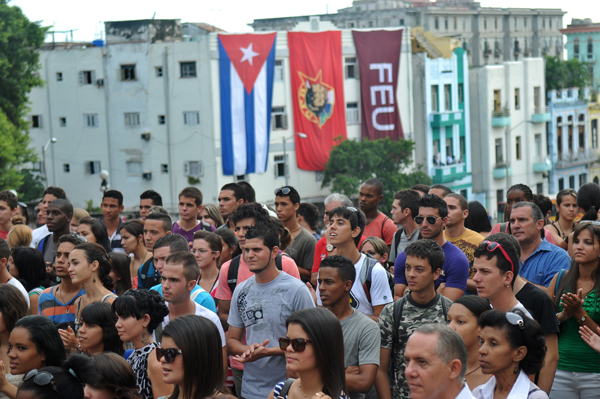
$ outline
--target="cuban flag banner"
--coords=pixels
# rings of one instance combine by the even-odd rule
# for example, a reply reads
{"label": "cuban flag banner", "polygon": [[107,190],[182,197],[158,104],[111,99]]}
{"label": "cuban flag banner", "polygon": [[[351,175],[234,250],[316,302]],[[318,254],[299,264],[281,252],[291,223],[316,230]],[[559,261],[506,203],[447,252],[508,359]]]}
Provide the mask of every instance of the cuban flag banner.
{"label": "cuban flag banner", "polygon": [[219,56],[222,158],[223,162],[223,174],[228,175],[240,175],[250,173],[263,173],[267,169],[272,105],[272,97],[275,61],[276,33],[267,34],[218,34]]}

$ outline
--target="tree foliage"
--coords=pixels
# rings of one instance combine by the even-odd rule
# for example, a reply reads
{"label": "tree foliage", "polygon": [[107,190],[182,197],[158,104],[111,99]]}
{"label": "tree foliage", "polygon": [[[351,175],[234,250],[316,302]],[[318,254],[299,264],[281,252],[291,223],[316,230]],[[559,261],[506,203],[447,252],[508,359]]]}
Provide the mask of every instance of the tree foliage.
{"label": "tree foliage", "polygon": [[345,194],[352,198],[358,195],[360,185],[367,179],[375,177],[382,181],[384,188],[384,199],[380,204],[380,209],[388,213],[392,205],[394,192],[403,189],[409,188],[418,183],[431,185],[432,181],[430,177],[419,168],[411,173],[403,173],[412,163],[412,154],[414,146],[414,142],[406,140],[393,141],[388,138],[370,141],[366,140],[359,142],[352,140],[345,140],[331,150],[329,161],[326,166],[322,183],[322,187],[331,186],[332,191]]}
{"label": "tree foliage", "polygon": [[23,183],[24,176],[20,171],[20,167],[23,163],[35,160],[34,150],[28,147],[30,140],[28,135],[23,133],[18,127],[11,123],[7,116],[0,110],[0,189],[14,189],[18,191]]}
{"label": "tree foliage", "polygon": [[0,108],[12,124],[25,130],[25,121],[22,119],[27,110],[28,94],[33,87],[40,86],[43,82],[37,73],[39,69],[39,50],[43,43],[48,28],[42,27],[37,23],[29,21],[18,6],[9,6],[6,0],[0,0],[0,89]]}
{"label": "tree foliage", "polygon": [[576,58],[569,60],[562,60],[554,56],[546,56],[546,90],[556,90],[574,87],[577,87],[581,89],[590,85],[592,81],[590,71],[587,63],[581,62]]}
{"label": "tree foliage", "polygon": [[21,187],[18,192],[19,201],[24,202],[28,202],[42,198],[45,187],[43,178],[38,174],[34,174],[28,169],[22,169],[20,173],[22,177],[22,183]]}

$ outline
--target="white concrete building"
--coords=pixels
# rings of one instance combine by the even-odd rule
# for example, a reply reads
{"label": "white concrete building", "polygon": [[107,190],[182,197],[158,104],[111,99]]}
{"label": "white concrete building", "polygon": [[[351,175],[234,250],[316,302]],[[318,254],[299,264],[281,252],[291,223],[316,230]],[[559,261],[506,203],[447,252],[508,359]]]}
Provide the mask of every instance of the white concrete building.
{"label": "white concrete building", "polygon": [[[75,206],[84,207],[90,198],[97,207],[101,199],[99,171],[105,169],[110,173],[109,186],[123,193],[126,208],[138,206],[140,193],[151,188],[161,193],[165,207],[176,212],[178,191],[189,185],[197,186],[204,194],[204,203],[215,203],[221,186],[231,181],[246,180],[256,189],[258,202],[273,202],[275,189],[287,183],[299,188],[303,201],[321,202],[330,190],[321,189],[322,173],[298,170],[295,153],[287,32],[277,32],[276,69],[273,98],[273,112],[268,169],[266,173],[240,176],[223,176],[221,160],[219,78],[217,35],[213,33],[194,36],[183,35],[182,31],[194,33],[194,29],[183,29],[178,19],[106,22],[106,47],[92,47],[88,44],[45,45],[41,52],[42,75],[47,81],[46,87],[33,89],[30,97],[32,105],[30,118],[41,121],[31,131],[32,145],[41,151],[51,137],[57,137],[57,142],[49,145],[46,154],[48,184],[62,186]],[[360,86],[355,48],[350,30],[342,30],[342,61],[347,72],[344,87],[349,139],[360,139]],[[406,139],[413,139],[413,119],[411,105],[411,55],[410,34],[407,30],[403,37],[398,94],[399,109]],[[298,30],[332,30],[332,24],[309,24],[298,26]],[[286,168],[284,150],[289,161]]]}
{"label": "white concrete building", "polygon": [[472,142],[473,192],[480,195],[477,199],[485,205],[489,213],[497,220],[501,221],[508,188],[515,184],[526,184],[536,193],[548,193],[547,179],[551,164],[548,155],[546,139],[546,122],[550,120],[548,110],[544,105],[545,81],[545,68],[543,58],[532,58],[514,62],[505,62],[500,65],[482,67],[470,70],[471,124]]}

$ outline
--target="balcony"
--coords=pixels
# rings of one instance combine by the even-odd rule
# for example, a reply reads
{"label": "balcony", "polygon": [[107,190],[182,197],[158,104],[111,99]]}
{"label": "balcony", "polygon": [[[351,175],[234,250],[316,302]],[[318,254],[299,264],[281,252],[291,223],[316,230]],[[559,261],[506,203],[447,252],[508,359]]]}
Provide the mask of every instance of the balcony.
{"label": "balcony", "polygon": [[504,111],[492,111],[492,126],[495,127],[507,127],[511,125],[510,111],[506,110],[502,110]]}
{"label": "balcony", "polygon": [[551,118],[548,107],[536,107],[532,116],[532,122],[537,124],[538,123],[543,123],[548,122],[552,119]]}
{"label": "balcony", "polygon": [[582,148],[577,149],[579,150],[573,150],[566,153],[558,153],[557,161],[555,165],[557,169],[561,169],[566,168],[583,165],[593,162],[598,160],[598,149]]}
{"label": "balcony", "polygon": [[465,163],[458,163],[445,166],[434,166],[434,175],[432,176],[434,184],[441,184],[450,182],[462,179],[463,177],[467,176],[466,165]]}
{"label": "balcony", "polygon": [[450,126],[454,124],[463,122],[463,111],[462,110],[453,112],[448,112],[430,113],[430,122],[432,127],[441,127]]}
{"label": "balcony", "polygon": [[550,159],[546,158],[542,159],[542,158],[536,156],[533,160],[533,169],[534,173],[545,173],[551,170],[551,163]]}
{"label": "balcony", "polygon": [[506,178],[508,173],[509,177],[513,175],[512,167],[506,167],[506,165],[498,164],[497,163],[495,167],[493,170],[493,175],[494,179],[501,179]]}

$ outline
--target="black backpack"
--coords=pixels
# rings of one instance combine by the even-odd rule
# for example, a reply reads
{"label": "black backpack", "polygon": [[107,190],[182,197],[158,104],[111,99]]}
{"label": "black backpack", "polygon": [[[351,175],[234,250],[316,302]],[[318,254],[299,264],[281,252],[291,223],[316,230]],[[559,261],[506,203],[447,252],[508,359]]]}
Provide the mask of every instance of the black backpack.
{"label": "black backpack", "polygon": [[[230,289],[232,293],[233,293],[237,285],[238,277],[238,271],[239,271],[241,255],[239,255],[232,259],[230,264],[227,276],[227,282]],[[285,254],[278,254],[275,260],[275,263],[278,270],[282,271],[282,256]]]}
{"label": "black backpack", "polygon": [[[366,257],[361,268],[360,275],[359,277],[366,295],[368,301],[372,304],[371,298],[370,291],[372,280],[372,275],[373,269],[376,265],[380,263],[369,255],[366,255]],[[391,292],[393,298],[395,291],[395,283],[394,278],[384,267],[387,277]]]}

